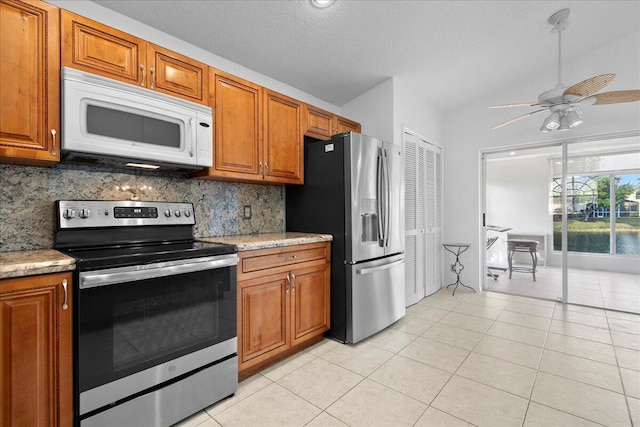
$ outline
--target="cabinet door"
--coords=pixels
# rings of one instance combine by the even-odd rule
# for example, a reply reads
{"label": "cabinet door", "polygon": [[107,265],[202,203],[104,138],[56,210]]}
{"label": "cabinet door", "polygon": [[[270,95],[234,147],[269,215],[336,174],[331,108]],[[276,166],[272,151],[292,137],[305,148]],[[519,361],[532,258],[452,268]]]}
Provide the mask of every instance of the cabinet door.
{"label": "cabinet door", "polygon": [[239,283],[240,292],[238,312],[239,338],[239,353],[241,369],[248,362],[257,363],[283,351],[289,347],[289,325],[288,308],[289,281],[288,274],[279,274]]}
{"label": "cabinet door", "polygon": [[264,172],[261,157],[261,125],[262,105],[261,101],[262,91],[261,87],[252,83],[210,68],[209,82],[214,102],[215,130],[213,167],[206,169],[202,172],[193,175],[200,177],[204,176],[237,181],[262,181]]}
{"label": "cabinet door", "polygon": [[61,14],[62,24],[62,65],[144,87],[148,86],[145,66],[146,54],[146,41],[89,19],[63,10]]}
{"label": "cabinet door", "polygon": [[204,64],[187,57],[155,45],[147,43],[147,63],[149,67],[149,88],[163,93],[206,105],[208,104],[208,66]]}
{"label": "cabinet door", "polygon": [[[72,382],[71,295],[71,275],[66,273],[0,280],[0,385],[0,400],[2,406],[0,426],[70,426],[72,422],[72,403],[71,386]],[[63,289],[62,281],[66,281],[68,292]],[[63,308],[66,296],[67,309]]]}
{"label": "cabinet door", "polygon": [[23,2],[3,0],[0,4],[0,161],[5,163],[24,164],[47,166],[59,161],[60,121],[60,68],[59,9],[43,2]]}
{"label": "cabinet door", "polygon": [[320,139],[329,139],[333,134],[333,114],[309,105],[306,105],[306,126],[305,135]]}
{"label": "cabinet door", "polygon": [[264,151],[264,172],[265,180],[272,182],[298,184],[303,184],[304,152],[303,148],[302,113],[302,103],[293,99],[264,88]]}
{"label": "cabinet door", "polygon": [[342,117],[335,116],[335,129],[334,134],[337,134],[351,131],[359,133],[361,130],[360,124]]}
{"label": "cabinet door", "polygon": [[330,271],[329,264],[291,271],[291,292],[292,332],[291,345],[295,345],[299,342],[303,341],[311,334],[316,335],[329,329],[329,304],[329,279]]}

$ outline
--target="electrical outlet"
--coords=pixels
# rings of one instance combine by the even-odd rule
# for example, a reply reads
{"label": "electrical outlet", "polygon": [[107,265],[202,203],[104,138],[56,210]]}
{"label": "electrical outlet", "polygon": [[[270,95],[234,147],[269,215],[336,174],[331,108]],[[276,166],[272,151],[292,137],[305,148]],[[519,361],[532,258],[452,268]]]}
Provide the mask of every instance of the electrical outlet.
{"label": "electrical outlet", "polygon": [[251,219],[252,215],[251,210],[251,205],[245,205],[243,208],[243,218],[246,219]]}

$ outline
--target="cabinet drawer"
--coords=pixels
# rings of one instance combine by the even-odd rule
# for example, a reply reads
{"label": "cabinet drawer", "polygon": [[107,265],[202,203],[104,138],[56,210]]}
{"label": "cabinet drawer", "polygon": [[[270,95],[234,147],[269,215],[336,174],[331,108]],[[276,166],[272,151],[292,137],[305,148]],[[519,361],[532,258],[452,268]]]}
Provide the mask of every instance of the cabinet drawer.
{"label": "cabinet drawer", "polygon": [[326,245],[321,246],[309,247],[309,245],[302,245],[283,248],[279,248],[270,253],[263,253],[241,259],[241,263],[242,273],[249,273],[261,270],[306,262],[326,258],[328,257]]}

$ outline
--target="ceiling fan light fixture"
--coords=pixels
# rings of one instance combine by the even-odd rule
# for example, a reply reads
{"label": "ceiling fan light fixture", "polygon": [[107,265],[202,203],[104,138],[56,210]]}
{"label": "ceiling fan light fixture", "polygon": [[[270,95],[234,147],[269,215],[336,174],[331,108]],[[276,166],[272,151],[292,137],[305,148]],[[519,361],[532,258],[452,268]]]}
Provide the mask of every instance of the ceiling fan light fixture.
{"label": "ceiling fan light fixture", "polygon": [[551,129],[549,129],[543,124],[540,129],[540,131],[544,133],[548,133],[551,132]]}
{"label": "ceiling fan light fixture", "polygon": [[568,124],[569,128],[573,128],[578,126],[583,123],[582,115],[580,109],[576,107],[576,108],[568,110],[565,116],[568,122]]}
{"label": "ceiling fan light fixture", "polygon": [[554,110],[544,122],[544,127],[550,130],[554,130],[558,128],[560,125],[560,116],[558,112]]}

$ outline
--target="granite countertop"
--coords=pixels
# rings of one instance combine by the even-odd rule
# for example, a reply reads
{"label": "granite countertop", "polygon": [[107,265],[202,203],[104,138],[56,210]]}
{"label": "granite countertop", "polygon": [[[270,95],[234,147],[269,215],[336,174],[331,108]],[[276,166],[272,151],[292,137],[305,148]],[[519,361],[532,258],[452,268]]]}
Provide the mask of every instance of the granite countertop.
{"label": "granite countertop", "polygon": [[39,250],[10,252],[0,253],[0,279],[19,277],[42,274],[74,270],[75,268],[75,259],[52,249]]}
{"label": "granite countertop", "polygon": [[291,232],[283,232],[281,233],[271,233],[244,235],[213,237],[205,237],[197,238],[197,240],[212,243],[218,243],[234,245],[238,251],[242,251],[262,249],[320,242],[332,241],[333,237],[329,234],[322,234]]}

